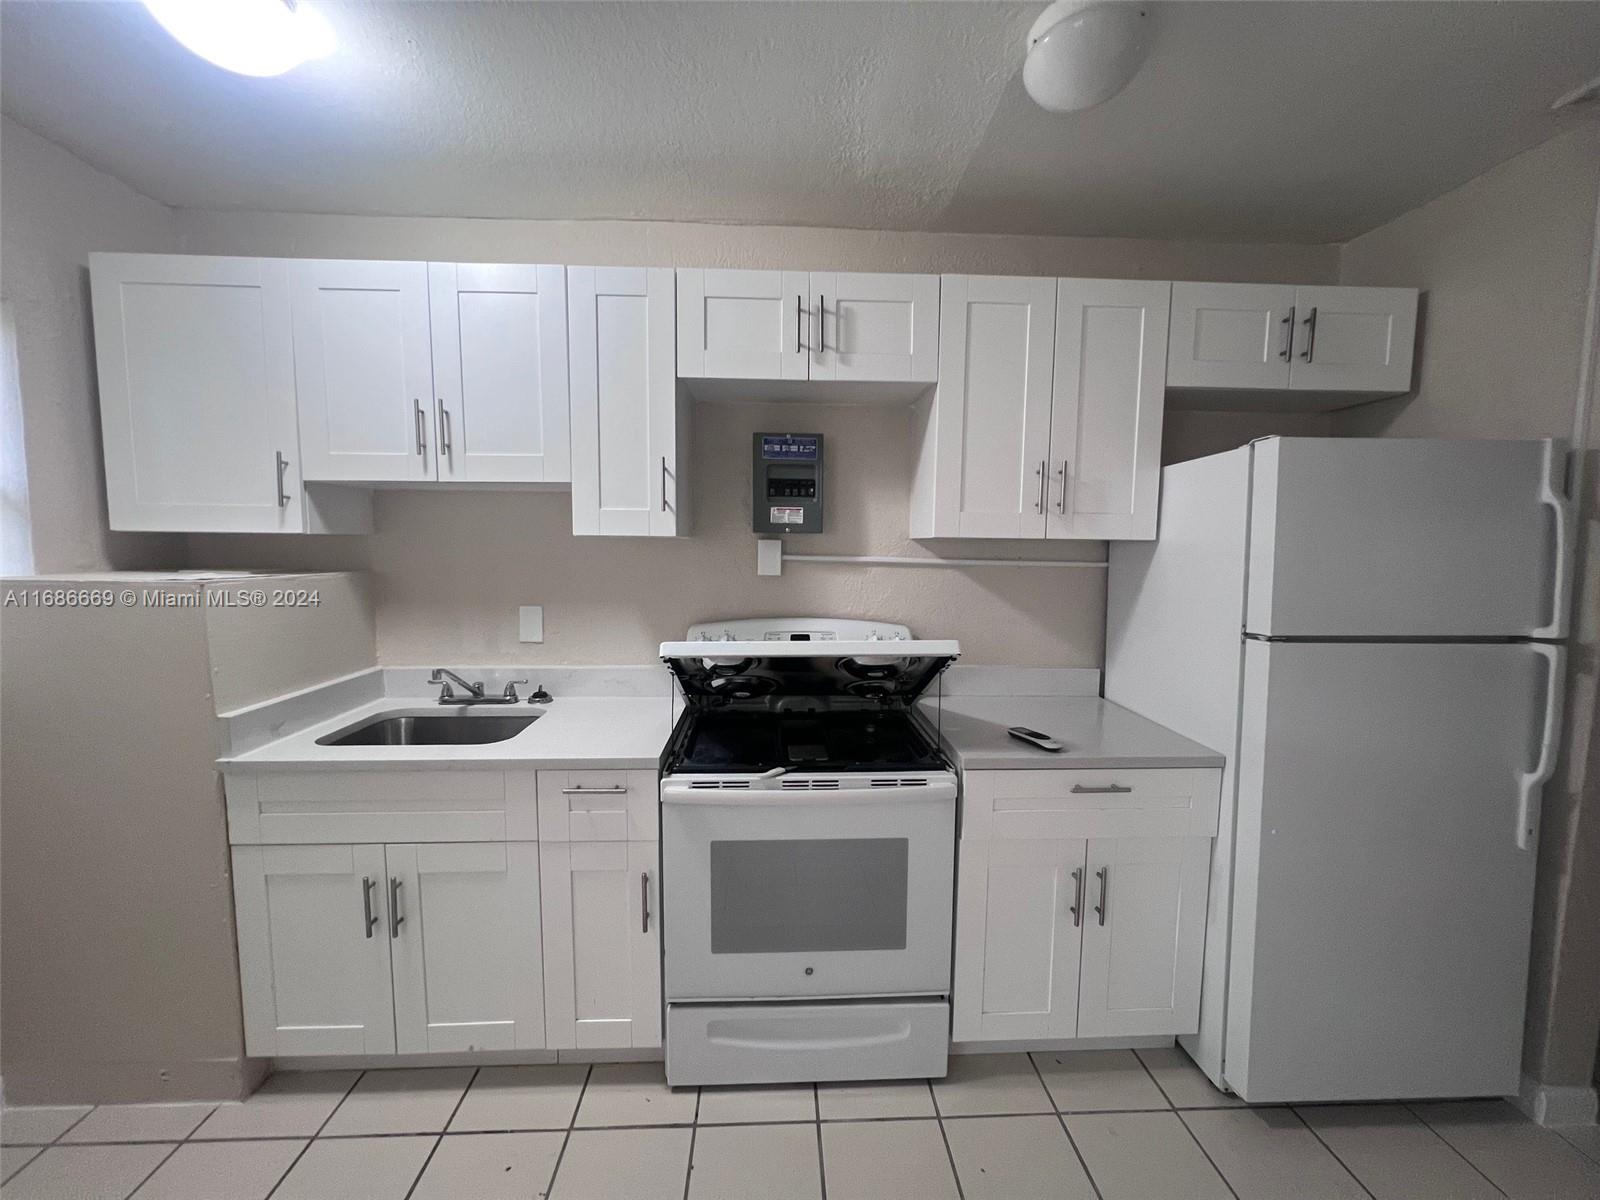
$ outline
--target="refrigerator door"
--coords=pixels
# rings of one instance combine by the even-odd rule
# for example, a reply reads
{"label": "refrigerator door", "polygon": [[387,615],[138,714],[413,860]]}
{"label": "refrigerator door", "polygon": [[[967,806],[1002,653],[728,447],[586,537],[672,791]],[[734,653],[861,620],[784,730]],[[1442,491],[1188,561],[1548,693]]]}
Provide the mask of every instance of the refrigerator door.
{"label": "refrigerator door", "polygon": [[1255,1103],[1511,1094],[1518,1084],[1536,854],[1518,848],[1519,789],[1540,754],[1548,688],[1560,680],[1560,650],[1544,644],[1356,644],[1245,642],[1235,874],[1224,1076],[1240,1096]]}
{"label": "refrigerator door", "polygon": [[1564,495],[1565,453],[1561,443],[1533,441],[1271,438],[1253,446],[1249,577],[1245,629],[1250,633],[1281,637],[1565,637],[1566,548],[1570,514]]}

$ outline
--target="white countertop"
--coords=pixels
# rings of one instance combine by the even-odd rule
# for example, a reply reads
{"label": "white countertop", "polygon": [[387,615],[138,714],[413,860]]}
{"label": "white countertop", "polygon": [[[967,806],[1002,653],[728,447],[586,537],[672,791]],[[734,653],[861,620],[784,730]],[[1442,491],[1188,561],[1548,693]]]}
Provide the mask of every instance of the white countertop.
{"label": "white countertop", "polygon": [[624,769],[655,769],[669,736],[674,715],[667,697],[558,697],[548,705],[475,706],[473,711],[506,715],[542,714],[533,724],[507,740],[482,745],[408,746],[318,746],[316,739],[379,714],[403,710],[424,710],[446,714],[461,711],[437,705],[437,692],[412,696],[387,696],[367,701],[344,712],[245,753],[217,760],[225,771],[357,769],[516,769],[520,768],[577,769],[600,767]]}
{"label": "white countertop", "polygon": [[[1118,705],[1093,696],[1002,697],[998,696],[945,696],[942,717],[932,699],[921,702],[922,715],[931,723],[939,723],[946,752],[960,769],[1067,769],[1223,767],[1224,756]],[[1052,753],[1014,739],[1005,731],[1012,725],[1024,725],[1066,743],[1066,750]]]}

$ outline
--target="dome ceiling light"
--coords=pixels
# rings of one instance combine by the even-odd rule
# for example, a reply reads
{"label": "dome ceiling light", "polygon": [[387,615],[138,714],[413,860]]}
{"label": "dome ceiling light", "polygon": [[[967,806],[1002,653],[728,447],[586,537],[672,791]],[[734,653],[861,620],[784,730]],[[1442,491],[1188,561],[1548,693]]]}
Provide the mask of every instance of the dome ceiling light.
{"label": "dome ceiling light", "polygon": [[314,58],[324,57],[335,49],[335,34],[321,14],[293,0],[142,0],[157,22],[176,40],[192,52],[215,65],[238,74],[260,77],[279,76]]}
{"label": "dome ceiling light", "polygon": [[1023,79],[1028,94],[1042,107],[1053,112],[1076,112],[1098,105],[1122,90],[1142,65],[1147,52],[1151,22],[1145,5],[1115,0],[1056,0],[1041,14],[1028,33]]}

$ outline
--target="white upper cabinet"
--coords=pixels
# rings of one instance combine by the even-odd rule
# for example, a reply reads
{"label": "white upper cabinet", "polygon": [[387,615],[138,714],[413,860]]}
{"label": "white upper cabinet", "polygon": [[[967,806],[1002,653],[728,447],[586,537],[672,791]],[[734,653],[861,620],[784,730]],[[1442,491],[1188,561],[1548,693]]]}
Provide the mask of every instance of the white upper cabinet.
{"label": "white upper cabinet", "polygon": [[428,263],[431,314],[434,443],[438,480],[453,482],[565,482],[571,479],[569,427],[566,271],[561,266],[460,263]]}
{"label": "white upper cabinet", "polygon": [[809,338],[815,338],[815,323],[810,314],[808,276],[802,272],[717,269],[679,269],[676,273],[677,301],[677,373],[683,377],[782,380],[802,380],[808,377]]}
{"label": "white upper cabinet", "polygon": [[870,273],[810,273],[811,307],[816,315],[817,337],[810,356],[810,379],[867,382],[933,383],[938,377],[940,278],[930,275]]}
{"label": "white upper cabinet", "polygon": [[575,534],[671,536],[687,533],[686,484],[688,405],[679,395],[674,366],[674,271],[664,268],[573,267],[568,269],[573,523]]}
{"label": "white upper cabinet", "polygon": [[302,260],[291,263],[295,367],[305,479],[358,482],[405,482],[435,479],[432,359],[427,266],[421,262]]}
{"label": "white upper cabinet", "polygon": [[1162,282],[1061,279],[1057,285],[1055,356],[1050,445],[1050,478],[1047,533],[1051,538],[1152,539],[1156,536],[1167,356],[1166,352],[1170,284]]}
{"label": "white upper cabinet", "polygon": [[1167,385],[1187,389],[1381,395],[1405,393],[1411,385],[1418,294],[1415,289],[1200,283],[1173,283]]}
{"label": "white upper cabinet", "polygon": [[93,307],[110,528],[121,530],[178,530],[224,532],[303,532],[307,527],[295,407],[294,363],[287,264],[272,259],[96,254],[91,256]]}
{"label": "white upper cabinet", "polygon": [[926,503],[913,502],[913,537],[1044,537],[1056,288],[1054,279],[978,276],[944,276],[941,280],[939,382],[924,436],[932,440],[932,453],[919,462],[919,483],[931,490]]}
{"label": "white upper cabinet", "polygon": [[938,364],[939,278],[929,275],[866,273],[831,273],[684,268],[677,271],[678,319],[678,374],[683,377],[789,381],[816,380],[898,383],[934,382]]}

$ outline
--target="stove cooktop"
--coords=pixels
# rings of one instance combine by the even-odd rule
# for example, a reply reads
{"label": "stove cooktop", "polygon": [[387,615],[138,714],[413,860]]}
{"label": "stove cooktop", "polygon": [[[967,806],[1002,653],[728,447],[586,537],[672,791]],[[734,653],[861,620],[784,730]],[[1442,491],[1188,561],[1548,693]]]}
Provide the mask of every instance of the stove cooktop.
{"label": "stove cooktop", "polygon": [[762,772],[778,768],[819,771],[942,770],[948,765],[907,710],[854,709],[829,711],[775,712],[717,710],[688,713],[670,769],[681,773]]}

